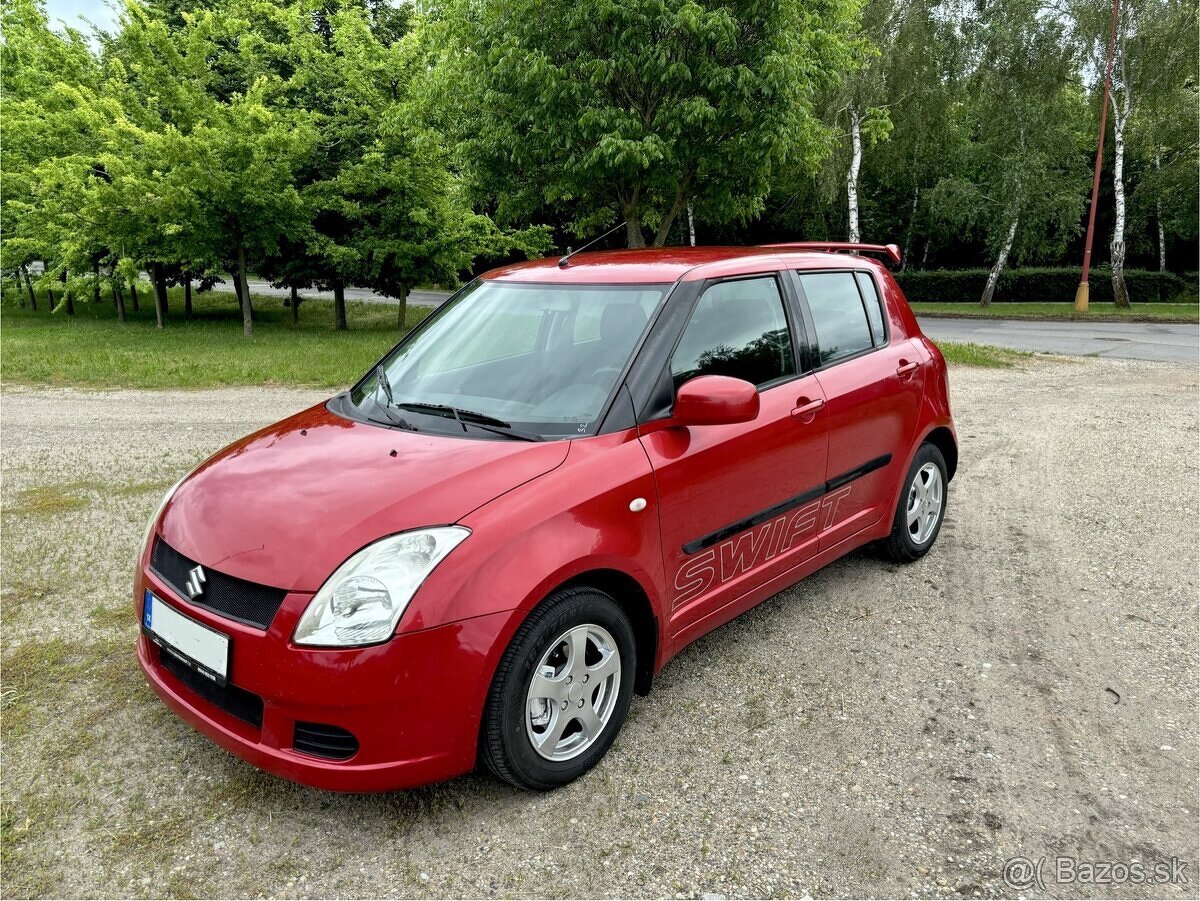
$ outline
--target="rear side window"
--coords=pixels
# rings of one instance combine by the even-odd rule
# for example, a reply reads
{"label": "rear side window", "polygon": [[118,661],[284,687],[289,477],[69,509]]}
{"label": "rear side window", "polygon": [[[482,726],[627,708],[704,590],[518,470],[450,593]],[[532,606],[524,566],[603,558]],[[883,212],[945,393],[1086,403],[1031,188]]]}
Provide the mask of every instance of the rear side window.
{"label": "rear side window", "polygon": [[792,343],[781,297],[774,276],[718,283],[707,289],[700,298],[672,358],[671,371],[675,388],[698,375],[724,375],[743,379],[758,386],[795,373]]}
{"label": "rear side window", "polygon": [[867,313],[876,346],[881,346],[886,343],[886,336],[881,302],[873,280],[866,272],[856,272],[855,275]]}
{"label": "rear side window", "polygon": [[813,318],[821,365],[826,365],[856,354],[873,347],[872,332],[853,274],[848,272],[809,272],[798,274]]}

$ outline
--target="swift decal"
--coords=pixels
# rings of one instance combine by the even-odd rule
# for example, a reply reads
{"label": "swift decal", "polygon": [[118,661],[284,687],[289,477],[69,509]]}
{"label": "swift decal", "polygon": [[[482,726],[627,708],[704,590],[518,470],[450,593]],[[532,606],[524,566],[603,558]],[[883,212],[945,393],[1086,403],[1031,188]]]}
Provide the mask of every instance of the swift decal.
{"label": "swift decal", "polygon": [[673,606],[678,607],[709,591],[716,584],[722,584],[783,554],[818,532],[829,529],[836,520],[836,511],[841,501],[851,493],[853,486],[845,485],[822,498],[745,531],[687,559],[677,572],[674,583],[676,594]]}

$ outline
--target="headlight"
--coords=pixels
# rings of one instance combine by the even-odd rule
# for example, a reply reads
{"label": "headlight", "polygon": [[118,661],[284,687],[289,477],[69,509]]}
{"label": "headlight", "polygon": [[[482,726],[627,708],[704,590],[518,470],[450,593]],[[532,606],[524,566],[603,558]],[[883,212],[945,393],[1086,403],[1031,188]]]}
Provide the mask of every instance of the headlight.
{"label": "headlight", "polygon": [[294,640],[298,645],[345,647],[377,643],[389,638],[415,592],[438,563],[471,533],[467,528],[452,526],[407,532],[379,540],[351,556],[327,579],[310,603],[296,627]]}

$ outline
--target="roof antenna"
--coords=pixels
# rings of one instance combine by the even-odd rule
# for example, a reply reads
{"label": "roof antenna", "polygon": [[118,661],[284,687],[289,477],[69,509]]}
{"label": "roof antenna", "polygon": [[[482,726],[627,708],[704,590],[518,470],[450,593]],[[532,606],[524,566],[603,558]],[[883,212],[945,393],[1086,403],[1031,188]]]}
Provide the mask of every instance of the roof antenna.
{"label": "roof antenna", "polygon": [[570,259],[575,255],[583,251],[597,243],[621,228],[627,223],[623,219],[620,223],[596,238],[576,250],[571,250],[557,261],[560,268],[567,268],[570,263]]}

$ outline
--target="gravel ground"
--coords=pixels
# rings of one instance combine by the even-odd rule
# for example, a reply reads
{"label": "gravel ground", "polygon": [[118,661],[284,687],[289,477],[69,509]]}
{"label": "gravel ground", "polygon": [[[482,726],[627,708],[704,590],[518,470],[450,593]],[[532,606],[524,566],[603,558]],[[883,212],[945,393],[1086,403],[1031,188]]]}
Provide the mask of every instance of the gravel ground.
{"label": "gravel ground", "polygon": [[[232,439],[317,399],[297,389],[90,393],[12,388],[3,393],[3,896],[129,896],[910,896],[1197,897],[1198,796],[1197,389],[1195,368],[1126,362],[1036,360],[1010,370],[954,369],[952,387],[963,457],[939,543],[924,561],[900,569],[862,553],[844,559],[693,645],[664,670],[649,698],[636,700],[626,729],[607,759],[583,781],[549,795],[520,794],[479,775],[407,794],[340,796],[303,789],[261,774],[212,745],[168,713],[142,683],[135,664],[129,590],[131,557],[156,499],[178,474]],[[1072,855],[1088,861],[1183,861],[1187,885],[1150,887],[1047,883],[1020,893],[1001,880],[1006,858]]]}

